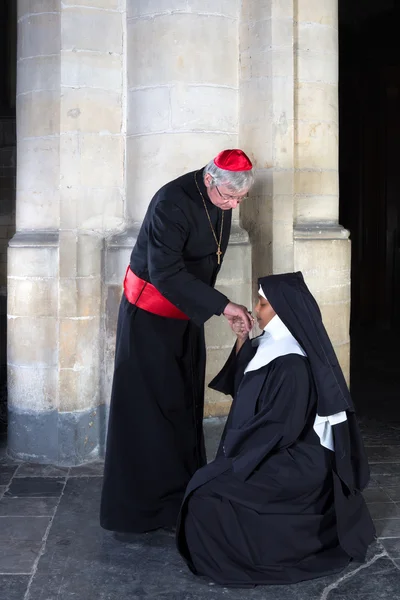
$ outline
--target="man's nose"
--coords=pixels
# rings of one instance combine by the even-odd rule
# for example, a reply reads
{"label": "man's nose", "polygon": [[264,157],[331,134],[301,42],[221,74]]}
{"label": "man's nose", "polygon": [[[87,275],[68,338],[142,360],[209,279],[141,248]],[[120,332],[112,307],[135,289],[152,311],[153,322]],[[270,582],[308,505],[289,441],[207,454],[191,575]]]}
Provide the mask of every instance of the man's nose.
{"label": "man's nose", "polygon": [[231,208],[234,209],[238,206],[239,202],[237,199],[232,199],[231,204]]}

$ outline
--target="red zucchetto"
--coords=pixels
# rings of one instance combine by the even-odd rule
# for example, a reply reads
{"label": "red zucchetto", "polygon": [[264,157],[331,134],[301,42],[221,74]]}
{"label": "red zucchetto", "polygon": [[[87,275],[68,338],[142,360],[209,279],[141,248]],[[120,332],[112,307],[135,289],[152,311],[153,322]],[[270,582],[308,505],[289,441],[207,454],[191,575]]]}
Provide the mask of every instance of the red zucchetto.
{"label": "red zucchetto", "polygon": [[252,164],[250,160],[246,154],[242,150],[238,149],[228,149],[221,152],[215,157],[214,161],[215,165],[221,169],[231,171],[247,171],[252,169]]}

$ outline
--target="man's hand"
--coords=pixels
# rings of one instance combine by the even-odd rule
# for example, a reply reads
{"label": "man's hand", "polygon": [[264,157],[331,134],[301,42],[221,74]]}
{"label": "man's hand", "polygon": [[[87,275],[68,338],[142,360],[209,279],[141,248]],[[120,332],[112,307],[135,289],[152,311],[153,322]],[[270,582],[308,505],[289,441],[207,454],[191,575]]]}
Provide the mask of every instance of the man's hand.
{"label": "man's hand", "polygon": [[229,322],[232,329],[233,329],[233,324],[240,320],[242,321],[243,327],[243,333],[248,333],[252,329],[253,323],[253,319],[246,307],[229,301],[223,313]]}

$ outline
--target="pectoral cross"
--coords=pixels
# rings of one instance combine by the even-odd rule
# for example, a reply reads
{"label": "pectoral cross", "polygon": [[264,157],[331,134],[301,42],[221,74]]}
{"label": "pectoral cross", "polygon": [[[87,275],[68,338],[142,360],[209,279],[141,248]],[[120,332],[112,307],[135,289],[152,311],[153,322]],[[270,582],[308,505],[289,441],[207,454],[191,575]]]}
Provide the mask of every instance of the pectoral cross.
{"label": "pectoral cross", "polygon": [[221,257],[223,253],[220,249],[219,245],[218,248],[218,249],[216,253],[217,255],[217,261],[218,265],[220,265],[221,259]]}

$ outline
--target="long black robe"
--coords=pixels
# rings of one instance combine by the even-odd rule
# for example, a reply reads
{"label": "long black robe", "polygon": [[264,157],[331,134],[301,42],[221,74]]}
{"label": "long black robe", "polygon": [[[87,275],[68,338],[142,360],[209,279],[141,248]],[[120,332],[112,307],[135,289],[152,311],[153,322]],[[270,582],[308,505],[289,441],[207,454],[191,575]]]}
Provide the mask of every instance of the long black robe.
{"label": "long black robe", "polygon": [[[234,399],[216,460],[198,471],[189,484],[181,510],[177,532],[178,549],[194,573],[208,576],[222,585],[243,587],[260,584],[286,584],[314,578],[338,571],[345,567],[351,558],[363,561],[368,546],[376,534],[361,492],[368,480],[368,468],[356,422],[347,396],[347,421],[333,427],[335,453],[322,446],[313,428],[316,413],[323,415],[324,402],[334,394],[335,384],[341,386],[333,351],[317,312],[312,321],[305,322],[305,312],[316,306],[306,293],[305,306],[296,305],[285,285],[291,279],[280,275],[276,282],[284,287],[275,294],[263,288],[275,310],[290,329],[306,351],[308,358],[292,355],[280,357],[260,369],[244,374],[244,369],[256,351],[248,340],[237,356],[233,352],[221,372],[210,385],[221,392],[232,395]],[[342,407],[332,401],[330,415],[340,411]],[[304,324],[307,333],[302,336],[296,324],[299,320]],[[321,366],[330,363],[331,370],[319,369],[315,363],[318,356]],[[328,387],[323,389],[319,376],[322,372]],[[307,335],[313,341],[315,353],[307,339]],[[281,296],[285,291],[287,295],[286,302]],[[332,382],[328,372],[334,373]]]}
{"label": "long black robe", "polygon": [[[106,529],[123,532],[141,532],[175,525],[186,486],[194,472],[206,462],[202,425],[204,400],[205,348],[203,323],[213,315],[222,313],[229,299],[213,288],[220,267],[217,263],[216,246],[201,197],[195,185],[194,173],[189,173],[165,185],[151,201],[130,259],[130,267],[137,276],[153,284],[160,292],[189,317],[188,321],[161,317],[134,306],[122,296],[118,321],[114,373],[106,451],[100,518],[101,525]],[[197,174],[197,182],[203,194],[215,230],[219,237],[222,211],[209,202],[201,169]],[[221,250],[225,253],[228,244],[231,222],[231,211],[225,211]]]}

